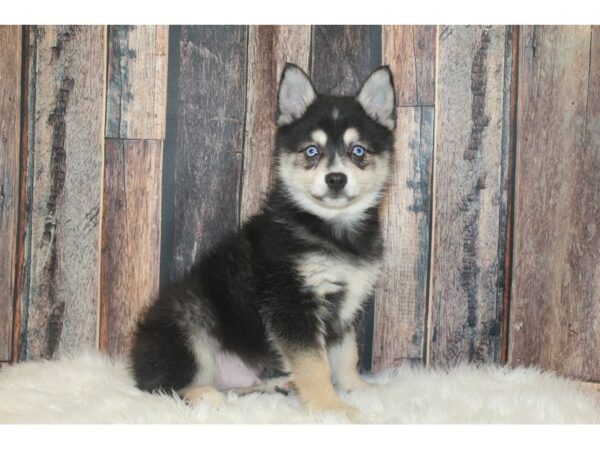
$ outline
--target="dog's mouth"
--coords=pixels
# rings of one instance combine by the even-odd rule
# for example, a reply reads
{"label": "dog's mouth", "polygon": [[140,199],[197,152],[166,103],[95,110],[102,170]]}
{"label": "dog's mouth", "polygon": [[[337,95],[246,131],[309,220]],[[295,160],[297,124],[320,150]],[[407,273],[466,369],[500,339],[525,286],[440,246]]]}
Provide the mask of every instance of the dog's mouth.
{"label": "dog's mouth", "polygon": [[340,208],[345,207],[354,202],[357,196],[350,196],[345,193],[341,192],[338,193],[334,192],[328,192],[327,194],[320,196],[311,195],[313,198],[321,204],[327,207]]}

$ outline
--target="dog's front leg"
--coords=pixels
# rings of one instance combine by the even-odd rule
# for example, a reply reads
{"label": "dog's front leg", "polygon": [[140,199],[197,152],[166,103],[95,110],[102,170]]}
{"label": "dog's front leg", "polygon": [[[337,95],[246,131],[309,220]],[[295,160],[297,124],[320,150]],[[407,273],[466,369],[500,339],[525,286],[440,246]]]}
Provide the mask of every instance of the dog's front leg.
{"label": "dog's front leg", "polygon": [[296,277],[291,277],[286,269],[281,272],[274,270],[270,275],[270,289],[264,300],[262,312],[271,340],[282,354],[285,370],[289,371],[299,397],[310,411],[334,410],[346,413],[350,419],[358,417],[358,410],[344,403],[338,396],[334,389],[331,378],[331,371],[325,346],[324,326],[320,314],[320,301],[310,289],[306,289]]}
{"label": "dog's front leg", "polygon": [[359,375],[357,367],[358,361],[358,350],[355,331],[351,330],[345,334],[341,342],[334,345],[328,348],[328,357],[331,367],[334,383],[341,388],[348,391],[352,391],[365,388],[369,385]]}
{"label": "dog's front leg", "polygon": [[292,379],[300,398],[308,409],[315,411],[331,410],[344,412],[351,418],[357,418],[359,413],[357,409],[343,402],[338,396],[333,387],[331,380],[331,371],[326,352],[322,347],[318,349],[287,352],[287,358],[289,362],[292,374]]}

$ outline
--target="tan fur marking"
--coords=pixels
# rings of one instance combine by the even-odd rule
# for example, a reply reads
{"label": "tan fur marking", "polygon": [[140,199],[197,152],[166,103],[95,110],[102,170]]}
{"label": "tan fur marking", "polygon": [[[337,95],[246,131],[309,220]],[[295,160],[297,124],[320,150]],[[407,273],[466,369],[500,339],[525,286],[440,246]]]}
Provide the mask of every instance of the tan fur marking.
{"label": "tan fur marking", "polygon": [[327,141],[327,135],[324,130],[319,129],[312,131],[311,136],[312,140],[316,143],[322,148],[326,147]]}
{"label": "tan fur marking", "polygon": [[352,143],[354,143],[360,140],[360,136],[356,128],[350,127],[352,128],[349,128],[344,132],[343,139],[345,145],[348,146]]}
{"label": "tan fur marking", "polygon": [[193,406],[205,401],[209,403],[214,407],[218,407],[222,405],[224,401],[224,396],[212,386],[201,386],[191,385],[178,391],[178,394],[183,398],[185,402]]}
{"label": "tan fur marking", "polygon": [[360,412],[355,408],[343,402],[337,395],[331,382],[331,374],[329,364],[324,351],[316,352],[300,352],[289,355],[290,364],[292,369],[292,378],[300,398],[309,410],[316,411],[330,410],[344,412],[350,418],[357,418]]}

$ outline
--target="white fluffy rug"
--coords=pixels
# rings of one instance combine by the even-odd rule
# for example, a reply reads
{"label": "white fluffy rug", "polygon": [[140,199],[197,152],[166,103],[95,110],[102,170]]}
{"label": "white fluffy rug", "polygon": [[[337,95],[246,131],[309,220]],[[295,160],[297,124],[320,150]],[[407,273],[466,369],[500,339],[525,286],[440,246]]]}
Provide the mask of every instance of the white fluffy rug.
{"label": "white fluffy rug", "polygon": [[[346,417],[335,413],[309,414],[304,410],[296,397],[277,394],[253,394],[241,397],[229,392],[225,404],[218,409],[205,404],[192,409],[176,398],[149,394],[136,389],[122,362],[114,362],[101,355],[86,355],[72,359],[50,362],[31,362],[3,368],[0,372],[0,423],[330,423],[346,423]],[[506,369],[495,367],[462,366],[448,372],[404,367],[384,372],[368,379],[375,384],[364,391],[340,395],[344,400],[360,409],[365,423],[600,423],[600,403],[594,395],[584,390],[575,382],[533,369]]]}

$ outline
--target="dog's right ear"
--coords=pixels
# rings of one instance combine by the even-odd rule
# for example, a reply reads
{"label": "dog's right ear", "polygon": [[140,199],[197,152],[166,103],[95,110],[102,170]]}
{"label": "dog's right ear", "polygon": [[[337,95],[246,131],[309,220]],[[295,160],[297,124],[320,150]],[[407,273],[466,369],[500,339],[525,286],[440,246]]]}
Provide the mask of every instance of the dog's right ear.
{"label": "dog's right ear", "polygon": [[283,71],[279,88],[278,97],[278,104],[277,125],[280,126],[288,124],[302,117],[309,106],[313,103],[316,98],[317,94],[307,74],[299,67],[291,63],[287,63]]}

